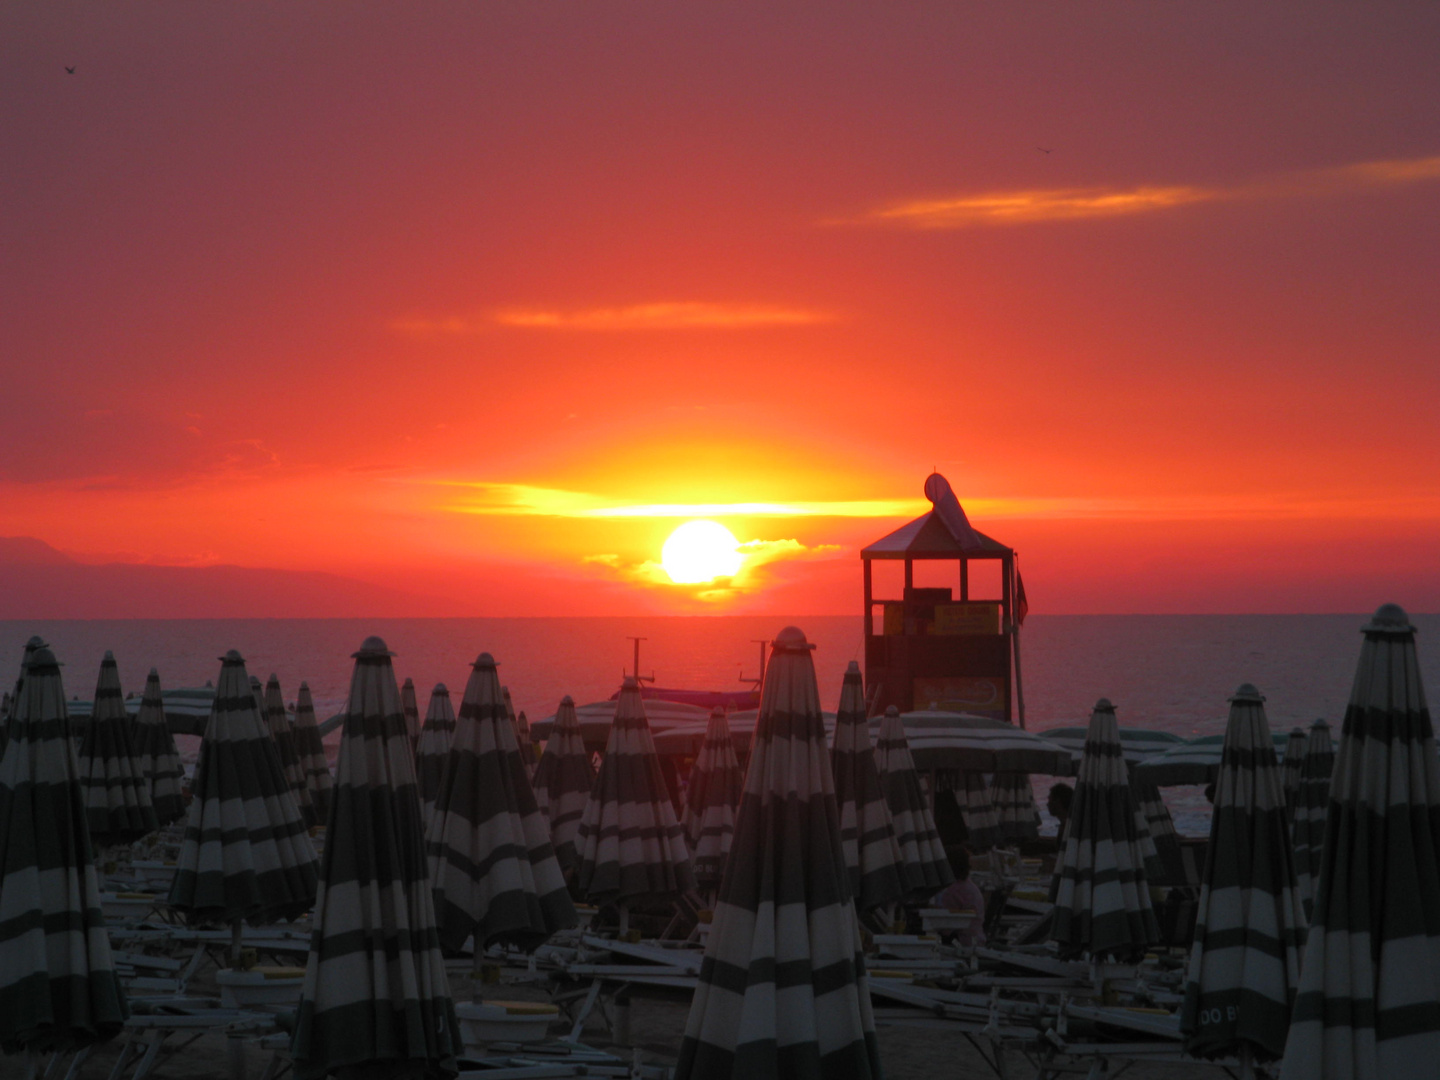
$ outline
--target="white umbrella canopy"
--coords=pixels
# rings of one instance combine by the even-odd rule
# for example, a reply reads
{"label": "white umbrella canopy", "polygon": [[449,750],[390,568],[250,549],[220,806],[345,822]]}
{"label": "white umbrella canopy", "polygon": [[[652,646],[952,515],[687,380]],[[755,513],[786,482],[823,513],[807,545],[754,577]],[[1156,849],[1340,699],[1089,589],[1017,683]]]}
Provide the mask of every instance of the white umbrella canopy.
{"label": "white umbrella canopy", "polygon": [[431,819],[443,776],[444,765],[454,734],[456,718],[448,689],[444,683],[437,683],[433,688],[418,742],[415,748],[415,764],[418,792],[424,821],[427,828]]}
{"label": "white umbrella canopy", "polygon": [[[967,846],[976,852],[984,852],[1004,843],[1000,811],[993,801],[992,790],[981,773],[946,769],[935,771],[934,780],[938,803],[939,793],[948,792],[954,799],[965,828]],[[1025,774],[994,774],[998,776]]]}
{"label": "white umbrella canopy", "polygon": [[[983,773],[1016,772],[1060,776],[1071,776],[1074,770],[1069,752],[1059,744],[998,719],[937,710],[923,710],[898,714],[914,767],[923,771],[944,769]],[[873,717],[869,723],[876,732],[887,720]]]}
{"label": "white umbrella canopy", "polygon": [[881,1070],[859,926],[850,893],[810,646],[799,629],[787,626],[775,639],[762,690],[761,718],[750,759],[730,863],[723,881],[676,1068],[676,1079],[782,1077],[804,1080],[879,1080]]}
{"label": "white umbrella canopy", "polygon": [[267,728],[277,747],[282,769],[306,825],[311,826],[323,823],[324,819],[319,815],[310,796],[305,767],[302,761],[295,733],[289,721],[278,677],[272,673],[265,686],[263,701]]}
{"label": "white umbrella canopy", "polygon": [[580,860],[577,845],[579,828],[595,777],[595,771],[579,727],[573,699],[567,694],[561,701],[542,756],[537,765],[533,782],[538,806],[549,819],[552,843],[562,870],[569,872],[577,868]]}
{"label": "white umbrella canopy", "polygon": [[852,897],[859,912],[864,913],[903,898],[908,891],[904,875],[904,858],[879,772],[867,720],[862,676],[857,662],[851,661],[843,677],[831,760],[842,844]]}
{"label": "white umbrella canopy", "polygon": [[1305,924],[1304,912],[1295,888],[1282,769],[1276,762],[1261,694],[1247,682],[1233,695],[1214,800],[1208,851],[1180,1021],[1188,1053],[1207,1058],[1236,1056],[1261,1061],[1277,1059],[1284,1050],[1298,979]]}
{"label": "white umbrella canopy", "polygon": [[471,669],[438,794],[425,837],[441,942],[456,950],[473,934],[478,952],[497,940],[533,949],[557,930],[576,925],[577,916],[551,842],[548,819],[540,811],[519,754],[514,727],[506,713],[492,655],[482,652]]}
{"label": "white umbrella canopy", "polygon": [[697,885],[713,890],[720,884],[732,844],[735,820],[744,779],[734,749],[723,709],[717,707],[712,711],[709,735],[692,769],[682,823],[691,853]]}
{"label": "white umbrella canopy", "polygon": [[183,791],[184,773],[173,737],[167,725],[158,670],[152,668],[149,673],[132,729],[136,754],[142,773],[146,778],[158,824],[162,827],[185,818],[186,808]]}
{"label": "white umbrella canopy", "polygon": [[49,649],[39,644],[30,651],[0,769],[0,961],[0,1046],[6,1053],[64,1051],[105,1041],[118,1034],[129,1012],[115,969],[104,919],[58,663]]}
{"label": "white umbrella canopy", "polygon": [[1038,838],[1040,817],[1029,775],[1022,773],[995,773],[989,791],[989,803],[994,807],[1000,839],[996,842],[1011,843]]}
{"label": "white umbrella canopy", "polygon": [[1325,826],[1325,840],[1297,998],[1281,1070],[1281,1080],[1405,1080],[1434,1077],[1440,1057],[1440,763],[1417,660],[1414,629],[1402,607],[1386,603],[1363,630],[1364,642],[1339,741]]}
{"label": "white umbrella canopy", "polygon": [[694,887],[695,881],[684,833],[677,819],[655,750],[638,684],[633,677],[626,677],[621,690],[604,757],[584,811],[576,838],[580,859],[576,881],[580,894],[597,903],[671,898]]}
{"label": "white umbrella canopy", "polygon": [[206,728],[192,784],[193,794],[169,899],[169,905],[193,923],[249,921],[254,925],[297,917],[309,910],[316,896],[318,861],[304,822],[282,770],[277,749],[259,713],[241,655],[232,649],[223,658],[212,712]]}
{"label": "white umbrella canopy", "polygon": [[317,824],[328,823],[333,783],[321,735],[317,726],[312,695],[307,682],[302,681],[297,694],[294,731],[296,746],[301,762],[307,794],[314,811]]}
{"label": "white umbrella canopy", "polygon": [[929,898],[955,880],[937,830],[932,813],[924,798],[906,737],[905,726],[896,707],[890,706],[881,722],[876,757],[882,785],[891,814],[902,859],[902,876],[907,896],[917,899]]}
{"label": "white umbrella canopy", "polygon": [[405,1077],[414,1080],[455,1075],[461,1040],[440,944],[424,848],[411,747],[389,652],[382,638],[369,637],[357,653],[345,713],[311,946],[291,1048],[296,1080],[320,1080],[327,1075],[358,1078]]}
{"label": "white umbrella canopy", "polygon": [[1312,913],[1315,883],[1318,878],[1324,843],[1326,815],[1334,767],[1335,753],[1329,727],[1324,719],[1316,719],[1307,738],[1293,815],[1291,834],[1297,885],[1308,922]]}
{"label": "white umbrella canopy", "polygon": [[132,739],[133,725],[127,713],[116,660],[109,650],[102,660],[90,719],[84,725],[78,754],[77,767],[92,840],[98,848],[132,843],[159,828],[144,770]]}
{"label": "white umbrella canopy", "polygon": [[421,723],[416,692],[412,679],[407,677],[401,688],[401,700],[407,738],[413,755],[417,746],[421,731]]}

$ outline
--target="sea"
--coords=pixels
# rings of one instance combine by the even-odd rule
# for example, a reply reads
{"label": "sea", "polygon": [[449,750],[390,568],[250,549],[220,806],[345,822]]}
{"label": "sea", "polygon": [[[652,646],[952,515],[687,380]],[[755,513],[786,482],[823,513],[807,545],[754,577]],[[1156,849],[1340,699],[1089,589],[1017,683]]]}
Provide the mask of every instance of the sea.
{"label": "sea", "polygon": [[[35,633],[50,643],[62,663],[67,696],[89,700],[104,651],[114,651],[125,691],[139,693],[151,666],[158,668],[164,687],[201,686],[217,677],[221,655],[238,648],[254,676],[277,674],[288,702],[302,679],[308,681],[322,719],[344,708],[355,650],[368,635],[380,635],[394,652],[397,676],[414,678],[422,716],[435,682],[446,682],[457,705],[474,659],[481,651],[493,654],[517,707],[534,719],[550,716],[565,693],[582,703],[609,698],[633,666],[634,637],[640,638],[640,671],[662,686],[692,689],[740,689],[758,673],[761,644],[787,625],[798,625],[812,642],[823,708],[834,710],[848,661],[862,659],[862,626],[858,616],[703,616],[699,617],[0,621],[0,671],[17,673],[24,642]],[[1157,728],[1186,737],[1224,732],[1228,697],[1240,683],[1252,682],[1265,694],[1268,719],[1276,731],[1324,718],[1338,725],[1350,691],[1367,615],[1030,615],[1019,636],[1026,726],[1032,731],[1087,722],[1094,702],[1103,695],[1116,704],[1121,726]],[[1197,788],[1169,788],[1163,793],[1182,834],[1207,834],[1210,808]],[[1423,681],[1440,687],[1440,615],[1414,615]],[[1041,806],[1050,781],[1034,778]]]}

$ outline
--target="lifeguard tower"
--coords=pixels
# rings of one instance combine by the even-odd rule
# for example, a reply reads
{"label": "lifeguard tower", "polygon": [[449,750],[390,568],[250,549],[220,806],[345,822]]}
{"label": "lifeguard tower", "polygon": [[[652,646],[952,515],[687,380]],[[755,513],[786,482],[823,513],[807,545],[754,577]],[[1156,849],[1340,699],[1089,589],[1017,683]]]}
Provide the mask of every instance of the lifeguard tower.
{"label": "lifeguard tower", "polygon": [[[1025,613],[1023,586],[1019,581],[1013,549],[973,529],[945,477],[932,472],[923,488],[933,510],[863,549],[866,680],[870,716],[879,714],[893,704],[903,712],[927,708],[970,713],[1024,725],[1017,632]],[[904,560],[904,585],[901,597],[875,597],[873,589],[873,560]],[[999,597],[972,597],[970,563],[979,560],[998,560],[1001,565]],[[957,564],[954,587],[914,587],[916,561],[947,561]]]}

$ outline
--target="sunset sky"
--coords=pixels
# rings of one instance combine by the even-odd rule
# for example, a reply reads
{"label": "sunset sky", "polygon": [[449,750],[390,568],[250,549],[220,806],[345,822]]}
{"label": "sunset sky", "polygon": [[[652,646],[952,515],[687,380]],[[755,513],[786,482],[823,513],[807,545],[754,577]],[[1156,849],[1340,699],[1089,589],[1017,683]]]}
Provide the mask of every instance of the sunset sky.
{"label": "sunset sky", "polygon": [[[0,364],[0,536],[37,538],[82,561],[241,566],[337,573],[408,594],[411,615],[516,615],[735,612],[859,614],[859,548],[928,508],[920,489],[932,467],[947,475],[976,527],[1018,549],[1033,612],[1366,612],[1385,600],[1440,611],[1440,6],[1407,5],[534,4],[8,5],[0,15]],[[662,542],[677,525],[697,517],[723,522],[745,546],[742,572],[729,582],[675,586],[658,566]]]}

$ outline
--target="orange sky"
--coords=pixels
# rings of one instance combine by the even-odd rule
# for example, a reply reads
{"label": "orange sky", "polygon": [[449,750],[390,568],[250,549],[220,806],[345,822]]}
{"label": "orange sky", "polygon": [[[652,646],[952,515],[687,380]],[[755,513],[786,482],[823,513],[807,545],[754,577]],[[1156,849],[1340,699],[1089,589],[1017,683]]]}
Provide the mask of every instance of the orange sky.
{"label": "orange sky", "polygon": [[[0,101],[5,101],[0,224],[0,536],[34,536],[86,560],[239,565],[336,572],[415,594],[415,614],[581,614],[710,611],[859,613],[858,547],[919,512],[925,473],[945,472],[979,528],[1019,548],[1034,611],[1365,611],[1390,598],[1419,611],[1440,609],[1440,303],[1440,9],[1214,5],[801,7],[535,4],[424,9],[379,6],[10,5],[0,16]],[[649,568],[672,527],[694,515],[725,521],[755,557],[729,589],[668,586]]]}

